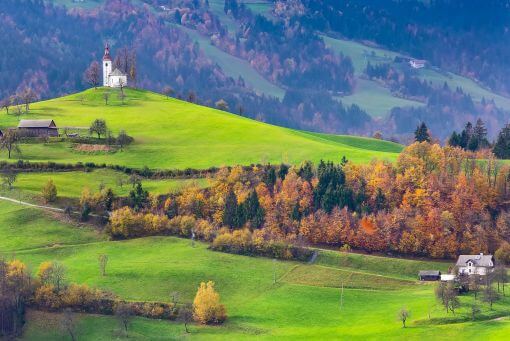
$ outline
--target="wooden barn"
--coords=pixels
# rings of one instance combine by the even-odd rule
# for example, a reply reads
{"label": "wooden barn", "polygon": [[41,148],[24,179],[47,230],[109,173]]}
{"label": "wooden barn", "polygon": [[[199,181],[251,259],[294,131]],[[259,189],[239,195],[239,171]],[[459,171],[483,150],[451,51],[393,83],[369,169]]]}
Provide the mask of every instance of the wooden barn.
{"label": "wooden barn", "polygon": [[422,281],[437,281],[441,279],[441,272],[437,270],[421,270],[423,271],[419,271],[419,280]]}
{"label": "wooden barn", "polygon": [[53,120],[21,120],[17,128],[20,135],[28,137],[58,137],[58,128]]}

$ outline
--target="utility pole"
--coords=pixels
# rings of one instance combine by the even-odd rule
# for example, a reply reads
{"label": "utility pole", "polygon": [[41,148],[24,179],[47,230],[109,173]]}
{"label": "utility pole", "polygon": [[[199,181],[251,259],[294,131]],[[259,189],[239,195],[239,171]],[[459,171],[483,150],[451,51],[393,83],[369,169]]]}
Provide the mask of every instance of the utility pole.
{"label": "utility pole", "polygon": [[276,274],[276,263],[277,261],[275,257],[273,260],[273,285],[276,284],[276,279],[277,281]]}

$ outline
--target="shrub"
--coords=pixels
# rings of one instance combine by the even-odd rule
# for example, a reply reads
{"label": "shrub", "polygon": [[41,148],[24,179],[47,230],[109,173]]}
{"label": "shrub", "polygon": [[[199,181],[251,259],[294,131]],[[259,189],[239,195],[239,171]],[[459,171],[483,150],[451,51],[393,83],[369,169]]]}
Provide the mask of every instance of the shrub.
{"label": "shrub", "polygon": [[206,283],[204,282],[201,283],[194,300],[193,305],[193,315],[196,321],[203,324],[219,324],[225,321],[227,316],[225,307],[220,302],[220,297],[214,288],[214,282],[210,281]]}
{"label": "shrub", "polygon": [[47,284],[48,285],[43,285],[39,287],[35,290],[34,297],[34,303],[39,307],[43,309],[50,310],[56,310],[62,308],[62,301],[60,296],[53,285]]}
{"label": "shrub", "polygon": [[45,186],[42,189],[42,195],[46,203],[52,203],[56,201],[57,197],[57,189],[52,179],[49,179]]}

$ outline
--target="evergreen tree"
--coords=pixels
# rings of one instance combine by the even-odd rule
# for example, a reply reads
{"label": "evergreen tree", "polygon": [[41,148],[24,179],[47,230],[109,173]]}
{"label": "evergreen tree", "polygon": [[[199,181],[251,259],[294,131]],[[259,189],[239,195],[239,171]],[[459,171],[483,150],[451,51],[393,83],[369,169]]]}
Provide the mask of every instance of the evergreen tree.
{"label": "evergreen tree", "polygon": [[148,201],[148,197],[149,197],[148,191],[144,190],[140,182],[137,182],[134,189],[130,191],[129,197],[131,201],[132,207],[137,211],[141,209],[145,206]]}
{"label": "evergreen tree", "polygon": [[510,125],[507,124],[500,132],[498,136],[497,140],[493,148],[493,152],[498,158],[505,159],[509,159],[510,157]]}
{"label": "evergreen tree", "polygon": [[423,121],[417,128],[415,132],[415,140],[418,142],[430,142],[430,137],[427,126],[426,125]]}
{"label": "evergreen tree", "polygon": [[309,161],[305,161],[300,167],[298,174],[300,177],[306,181],[310,182],[312,179],[314,174],[313,171],[313,166],[311,162]]}
{"label": "evergreen tree", "polygon": [[270,164],[266,166],[265,169],[263,176],[263,181],[271,192],[276,182],[276,172],[274,166],[273,168]]}
{"label": "evergreen tree", "polygon": [[289,166],[282,163],[279,168],[278,171],[278,177],[283,181],[288,173],[289,169]]}
{"label": "evergreen tree", "polygon": [[375,200],[375,209],[376,211],[383,210],[386,206],[386,199],[384,194],[381,188],[377,188],[377,190]]}
{"label": "evergreen tree", "polygon": [[461,137],[455,130],[451,135],[449,139],[448,140],[448,145],[452,146],[453,147],[459,147],[461,142]]}
{"label": "evergreen tree", "polygon": [[236,227],[238,221],[237,217],[238,211],[238,206],[237,197],[233,190],[230,190],[227,194],[225,201],[223,216],[222,220],[223,224],[229,227],[234,228]]}

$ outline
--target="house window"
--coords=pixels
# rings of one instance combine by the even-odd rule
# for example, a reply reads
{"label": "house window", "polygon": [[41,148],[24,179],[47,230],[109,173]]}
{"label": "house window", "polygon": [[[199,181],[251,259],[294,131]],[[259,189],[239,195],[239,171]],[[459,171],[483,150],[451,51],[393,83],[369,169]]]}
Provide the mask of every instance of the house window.
{"label": "house window", "polygon": [[467,270],[470,272],[468,273],[472,273],[472,269]]}

